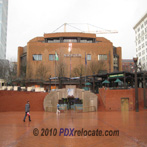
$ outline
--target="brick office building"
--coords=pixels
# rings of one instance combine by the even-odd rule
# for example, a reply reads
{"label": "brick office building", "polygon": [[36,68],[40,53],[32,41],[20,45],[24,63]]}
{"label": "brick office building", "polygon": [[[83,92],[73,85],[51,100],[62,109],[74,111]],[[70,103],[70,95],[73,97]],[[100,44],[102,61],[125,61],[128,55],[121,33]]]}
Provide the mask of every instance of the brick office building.
{"label": "brick office building", "polygon": [[122,70],[125,71],[130,72],[134,72],[135,71],[135,67],[133,59],[123,59],[122,62]]}
{"label": "brick office building", "polygon": [[[98,71],[101,72],[108,72],[121,71],[122,69],[122,60],[121,47],[114,47],[112,42],[102,37],[96,37],[96,34],[82,33],[69,33],[65,32],[63,33],[52,33],[46,34],[45,33],[43,37],[36,37],[28,42],[26,46],[24,47],[18,47],[18,59],[17,74],[18,78],[22,73],[21,73],[23,68],[22,67],[26,66],[26,70],[24,70],[26,73],[26,78],[31,79],[36,79],[37,77],[37,73],[39,73],[40,77],[43,76],[43,78],[48,79],[51,74],[51,77],[59,76],[59,67],[62,72],[62,66],[64,69],[64,76],[69,77],[70,77],[70,70],[72,75],[74,69],[82,64],[85,68],[85,55],[87,59],[87,73],[90,74],[88,68],[91,62],[98,61],[100,65],[103,61],[104,66]],[[72,44],[72,48],[70,54],[68,51],[70,41]],[[55,54],[57,53],[59,60],[55,62]],[[56,66],[56,70],[55,72],[55,68]],[[70,61],[71,58],[71,63]]]}

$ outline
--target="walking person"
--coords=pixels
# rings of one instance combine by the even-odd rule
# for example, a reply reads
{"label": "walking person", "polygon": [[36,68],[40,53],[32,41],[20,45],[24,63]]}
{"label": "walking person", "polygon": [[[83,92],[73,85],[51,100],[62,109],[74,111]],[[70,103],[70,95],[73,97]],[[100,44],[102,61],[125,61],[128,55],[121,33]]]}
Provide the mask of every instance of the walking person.
{"label": "walking person", "polygon": [[57,109],[56,114],[60,113],[59,106],[60,106],[58,102],[57,105]]}
{"label": "walking person", "polygon": [[28,100],[27,103],[25,106],[25,114],[23,122],[24,121],[25,122],[26,117],[28,114],[29,120],[30,121],[31,121],[30,114],[30,105]]}

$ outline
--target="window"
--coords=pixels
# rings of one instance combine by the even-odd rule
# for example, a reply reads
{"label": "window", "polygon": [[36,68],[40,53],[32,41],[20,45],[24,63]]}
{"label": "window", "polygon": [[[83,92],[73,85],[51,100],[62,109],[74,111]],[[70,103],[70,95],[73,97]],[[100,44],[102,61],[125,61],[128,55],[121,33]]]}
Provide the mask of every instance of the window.
{"label": "window", "polygon": [[142,55],[145,54],[145,50],[143,50],[142,53]]}
{"label": "window", "polygon": [[142,49],[144,46],[144,42],[142,45]]}
{"label": "window", "polygon": [[51,61],[55,60],[55,55],[53,54],[49,54],[49,60]]}
{"label": "window", "polygon": [[147,31],[147,26],[145,29],[145,34]]}
{"label": "window", "polygon": [[33,60],[36,61],[41,61],[42,59],[42,55],[40,54],[36,55],[33,55]]}
{"label": "window", "polygon": [[142,57],[142,62],[144,62],[145,61],[145,57]]}
{"label": "window", "polygon": [[87,60],[90,61],[91,59],[91,54],[87,54]]}
{"label": "window", "polygon": [[80,43],[87,43],[87,40],[86,39],[82,39],[81,38]]}
{"label": "window", "polygon": [[70,42],[77,43],[77,39],[65,39],[62,41],[66,43]]}
{"label": "window", "polygon": [[139,39],[138,44],[140,44],[140,40]]}
{"label": "window", "polygon": [[107,55],[98,55],[98,60],[107,60]]}
{"label": "window", "polygon": [[143,28],[143,24],[142,23],[141,28]]}

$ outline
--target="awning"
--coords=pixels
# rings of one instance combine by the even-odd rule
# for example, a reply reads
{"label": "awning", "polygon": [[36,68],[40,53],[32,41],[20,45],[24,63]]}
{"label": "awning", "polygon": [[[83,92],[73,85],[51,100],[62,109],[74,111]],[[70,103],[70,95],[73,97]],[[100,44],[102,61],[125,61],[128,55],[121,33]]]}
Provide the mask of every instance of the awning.
{"label": "awning", "polygon": [[84,85],[92,85],[92,84],[88,82]]}
{"label": "awning", "polygon": [[117,83],[121,83],[122,81],[117,78],[114,82]]}
{"label": "awning", "polygon": [[111,83],[107,80],[106,80],[101,83],[103,84],[107,84]]}

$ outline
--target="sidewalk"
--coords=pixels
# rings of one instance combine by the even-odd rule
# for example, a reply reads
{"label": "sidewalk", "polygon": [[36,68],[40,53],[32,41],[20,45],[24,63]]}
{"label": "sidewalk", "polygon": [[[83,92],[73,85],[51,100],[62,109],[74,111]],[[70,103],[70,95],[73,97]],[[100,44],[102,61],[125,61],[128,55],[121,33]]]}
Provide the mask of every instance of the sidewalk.
{"label": "sidewalk", "polygon": [[[0,146],[2,147],[6,146],[11,147],[15,146],[20,147],[26,146],[31,147],[35,146],[38,147],[44,147],[48,146],[53,147],[119,147],[126,147],[128,146],[143,147],[147,146],[147,111],[133,112],[100,112],[80,113],[76,113],[73,111],[68,111],[68,112],[57,115],[55,113],[43,112],[31,112],[31,117],[32,121],[30,122],[26,118],[26,122],[23,122],[24,112],[0,112]],[[105,131],[109,130],[110,135],[112,135],[112,131],[119,130],[119,136],[105,136]],[[100,132],[97,135],[101,135],[101,131],[103,136],[97,136],[93,134],[93,136],[88,136],[88,133],[85,137],[84,134],[89,131],[89,135],[92,135],[90,131],[94,132],[96,130]],[[84,132],[86,130],[82,135],[80,133],[78,137],[78,130],[82,132],[82,127]],[[69,128],[69,134],[67,133]],[[73,131],[77,130],[76,133]],[[33,130],[35,131],[33,135]],[[62,132],[66,130],[63,134]],[[75,134],[75,136],[71,136]],[[33,129],[37,128],[36,130]]]}

